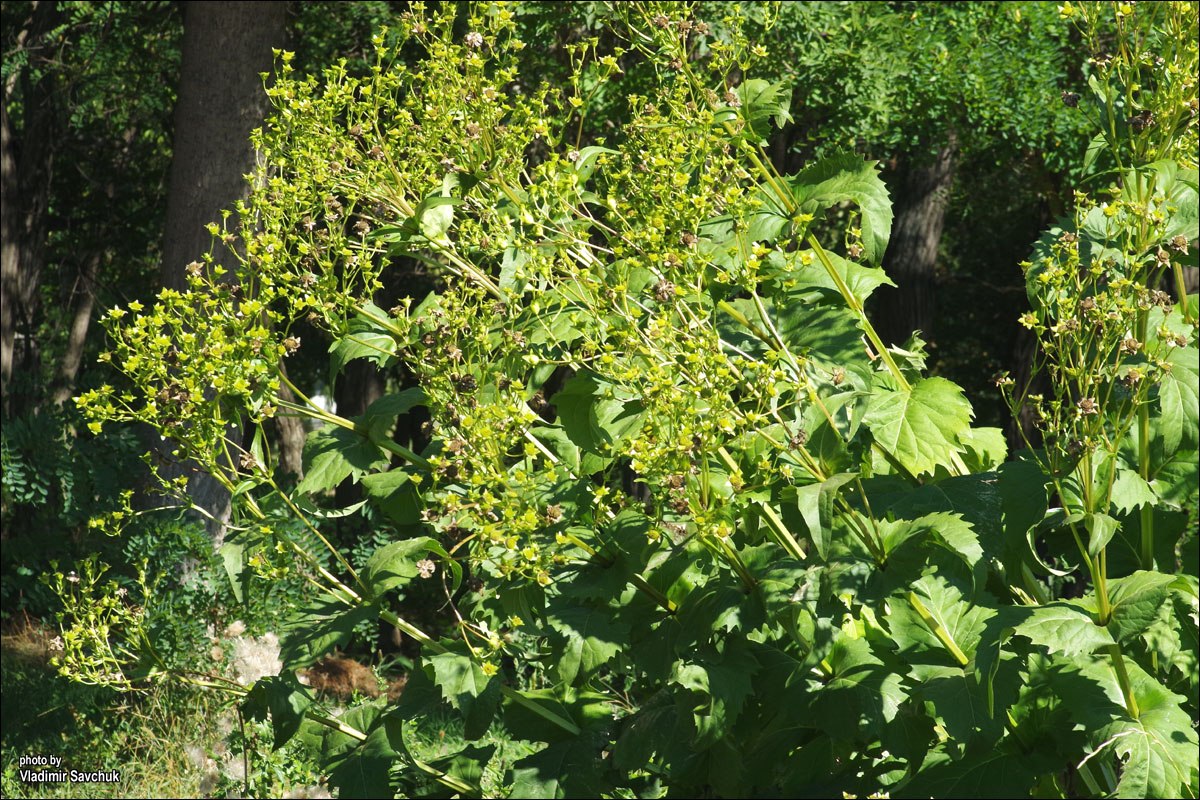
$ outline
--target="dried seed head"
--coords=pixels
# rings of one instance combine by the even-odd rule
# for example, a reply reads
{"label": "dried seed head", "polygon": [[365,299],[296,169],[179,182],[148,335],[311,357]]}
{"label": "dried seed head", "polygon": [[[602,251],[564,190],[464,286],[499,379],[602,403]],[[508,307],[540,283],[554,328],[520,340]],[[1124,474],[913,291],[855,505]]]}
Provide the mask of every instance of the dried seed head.
{"label": "dried seed head", "polygon": [[464,43],[469,47],[475,49],[482,47],[484,39],[481,33],[474,31],[470,31],[464,38]]}
{"label": "dried seed head", "polygon": [[685,246],[690,247],[697,242],[698,238],[693,232],[683,232],[680,236],[681,243]]}
{"label": "dried seed head", "polygon": [[300,348],[301,342],[300,337],[288,336],[290,337],[285,338],[283,342],[287,357],[293,354]]}
{"label": "dried seed head", "polygon": [[675,285],[665,279],[659,281],[654,287],[654,294],[657,301],[664,304],[669,302],[675,297]]}
{"label": "dried seed head", "polygon": [[424,559],[416,563],[420,577],[424,579],[432,577],[436,571],[436,565],[431,559]]}
{"label": "dried seed head", "polygon": [[1078,402],[1077,406],[1081,414],[1085,416],[1092,415],[1097,415],[1099,412],[1099,407],[1096,400],[1090,397],[1085,397]]}
{"label": "dried seed head", "polygon": [[545,515],[547,520],[553,523],[558,521],[562,516],[562,507],[558,504],[555,504],[546,506]]}
{"label": "dried seed head", "polygon": [[1061,97],[1063,104],[1070,108],[1077,108],[1079,103],[1080,94],[1063,90]]}
{"label": "dried seed head", "polygon": [[660,29],[664,29],[668,27],[670,23],[670,21],[668,17],[662,14],[658,14],[653,18],[652,22],[654,26]]}
{"label": "dried seed head", "polygon": [[1171,249],[1184,255],[1188,255],[1188,248],[1189,242],[1187,237],[1183,235],[1175,235],[1170,241],[1168,247]]}
{"label": "dried seed head", "polygon": [[239,458],[239,463],[242,468],[249,471],[255,471],[258,467],[258,463],[253,454],[244,451]]}
{"label": "dried seed head", "polygon": [[1135,134],[1139,134],[1156,124],[1153,112],[1147,109],[1128,119],[1127,123]]}

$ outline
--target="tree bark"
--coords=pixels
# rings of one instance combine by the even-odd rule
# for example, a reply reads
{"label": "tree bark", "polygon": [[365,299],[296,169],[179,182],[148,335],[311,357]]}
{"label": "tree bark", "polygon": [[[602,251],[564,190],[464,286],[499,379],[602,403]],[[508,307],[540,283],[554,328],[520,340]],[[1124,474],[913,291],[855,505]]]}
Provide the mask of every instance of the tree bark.
{"label": "tree bark", "polygon": [[[263,122],[269,103],[259,74],[273,70],[273,50],[286,44],[286,2],[195,2],[185,4],[180,86],[174,117],[174,150],[170,175],[161,277],[164,288],[186,289],[186,266],[211,250],[216,262],[232,262],[231,253],[205,229],[208,222],[222,223],[222,209],[232,209],[237,201],[247,196],[249,188],[244,176],[253,170],[256,155],[249,140],[252,130]],[[219,543],[232,508],[228,492],[211,475],[193,473],[189,465],[178,465],[160,472],[191,475],[188,490],[191,500],[218,521],[209,523],[209,533]],[[232,429],[227,435],[236,440],[238,432]]]}
{"label": "tree bark", "polygon": [[180,83],[174,121],[174,150],[171,168],[161,276],[163,287],[181,290],[186,287],[186,265],[212,249],[217,262],[227,261],[229,254],[219,242],[214,242],[206,227],[209,222],[221,223],[221,212],[247,196],[249,188],[244,176],[252,170],[256,157],[248,139],[253,129],[262,124],[269,104],[259,74],[273,71],[273,48],[283,47],[286,41],[286,2],[202,2],[195,0],[184,5],[184,34]]}
{"label": "tree bark", "polygon": [[[274,420],[279,442],[278,467],[283,474],[293,474],[298,481],[303,478],[302,452],[307,436],[307,432],[303,419],[296,416],[288,415],[281,411],[276,414]],[[281,383],[279,389],[279,399],[297,404],[298,400],[287,384]],[[280,362],[280,371],[286,376],[286,368]]]}
{"label": "tree bark", "polygon": [[935,336],[936,310],[936,266],[950,186],[953,180],[957,151],[953,134],[948,142],[930,161],[906,157],[898,165],[894,203],[894,219],[890,242],[882,265],[898,288],[879,291],[875,323],[885,341],[902,345],[914,331],[920,331],[928,342]]}
{"label": "tree bark", "polygon": [[[0,366],[6,415],[18,415],[21,410],[9,395],[11,376],[16,369],[31,368],[34,356],[33,325],[38,311],[41,274],[44,261],[50,191],[57,136],[52,71],[45,68],[35,81],[28,66],[11,72],[4,87],[0,164],[3,197],[0,201],[4,247],[0,256]],[[28,27],[17,35],[17,46],[32,52],[53,46],[42,38],[59,24],[62,16],[56,2],[36,2]],[[18,90],[23,111],[22,128],[18,136],[8,112],[10,103],[16,99]],[[18,330],[24,337],[24,352],[18,354],[16,344]],[[53,60],[55,53],[44,53],[40,59]]]}
{"label": "tree bark", "polygon": [[60,406],[74,394],[74,382],[82,362],[87,335],[96,298],[95,282],[103,256],[101,252],[94,252],[86,260],[78,282],[80,298],[73,315],[66,351],[60,364],[53,399],[55,405]]}

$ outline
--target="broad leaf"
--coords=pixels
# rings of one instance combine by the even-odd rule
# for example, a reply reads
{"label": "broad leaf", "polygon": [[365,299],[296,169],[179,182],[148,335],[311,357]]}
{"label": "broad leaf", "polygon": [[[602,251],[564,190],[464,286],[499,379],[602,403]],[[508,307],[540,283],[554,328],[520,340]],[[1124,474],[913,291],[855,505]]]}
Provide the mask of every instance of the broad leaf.
{"label": "broad leaf", "polygon": [[1035,644],[1046,648],[1050,654],[1060,653],[1067,657],[1090,654],[1100,647],[1113,644],[1114,640],[1107,629],[1095,624],[1091,613],[1073,602],[1061,601],[1044,605],[1020,608],[1025,618],[1014,626],[1017,633],[1027,637]]}
{"label": "broad leaf", "polygon": [[1109,581],[1109,600],[1112,610],[1108,626],[1109,631],[1117,642],[1123,644],[1141,634],[1154,622],[1163,606],[1168,603],[1174,576],[1152,571],[1137,571],[1127,577]]}
{"label": "broad leaf", "polygon": [[882,381],[863,421],[877,442],[886,449],[907,469],[915,475],[932,472],[939,466],[950,466],[953,455],[964,450],[959,440],[969,428],[972,409],[958,386],[942,377],[924,378],[907,389],[897,387],[889,381]]}
{"label": "broad leaf", "polygon": [[371,605],[347,606],[329,594],[315,600],[297,612],[283,624],[280,658],[286,669],[296,669],[310,666],[335,647],[343,646],[348,642],[356,626],[375,617],[378,611]]}
{"label": "broad leaf", "polygon": [[842,154],[823,159],[786,180],[801,213],[815,214],[833,205],[848,200],[857,204],[861,212],[862,237],[865,257],[870,263],[877,264],[882,260],[890,235],[893,217],[891,203],[886,186],[878,175],[877,162],[865,161],[853,154]]}
{"label": "broad leaf", "polygon": [[555,669],[561,681],[568,685],[588,676],[618,653],[628,638],[628,632],[612,622],[602,611],[577,606],[556,609],[547,616],[548,624],[556,633],[556,660]]}
{"label": "broad leaf", "polygon": [[381,449],[359,433],[337,425],[330,424],[308,435],[303,452],[304,478],[297,487],[297,492],[312,493],[334,488],[348,477],[358,477],[374,468],[387,463],[387,456]]}

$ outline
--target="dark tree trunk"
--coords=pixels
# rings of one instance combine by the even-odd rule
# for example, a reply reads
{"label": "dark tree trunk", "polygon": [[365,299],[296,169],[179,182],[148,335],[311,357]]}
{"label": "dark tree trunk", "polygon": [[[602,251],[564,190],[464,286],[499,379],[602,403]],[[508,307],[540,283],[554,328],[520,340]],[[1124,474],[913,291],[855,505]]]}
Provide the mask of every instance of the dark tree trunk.
{"label": "dark tree trunk", "polygon": [[[249,140],[252,130],[263,122],[268,106],[260,74],[273,70],[273,49],[284,46],[286,38],[286,2],[188,2],[184,7],[184,33],[180,82],[174,120],[174,149],[170,177],[161,277],[164,288],[186,288],[186,265],[212,250],[215,260],[227,263],[233,259],[219,242],[214,242],[205,225],[211,222],[221,223],[223,209],[229,209],[250,190],[243,175],[252,172],[256,157]],[[188,491],[193,502],[219,521],[210,524],[209,531],[219,542],[230,513],[230,495],[211,476],[194,474],[187,465],[179,465],[176,474],[191,474]],[[239,439],[238,431],[229,431],[230,438]]]}
{"label": "dark tree trunk", "polygon": [[[41,275],[44,262],[50,192],[55,152],[56,126],[52,70],[45,69],[35,81],[29,67],[11,72],[4,86],[0,164],[2,191],[0,214],[3,233],[3,248],[0,256],[0,371],[5,399],[5,414],[20,414],[22,402],[9,396],[9,385],[14,370],[33,368],[33,325],[38,312]],[[43,41],[43,37],[60,23],[61,15],[57,2],[36,2],[28,27],[17,35],[17,46],[40,55],[41,59],[52,60],[56,55],[50,51],[54,43]],[[9,106],[19,92],[23,112],[22,129],[18,135],[9,114]],[[16,341],[18,332],[24,337],[24,344],[19,353]]]}
{"label": "dark tree trunk", "polygon": [[[345,418],[350,418],[363,414],[372,403],[382,397],[387,388],[384,374],[371,362],[365,359],[355,359],[347,364],[342,375],[337,380],[334,393],[337,414]],[[339,509],[357,502],[361,497],[361,488],[347,480],[337,487],[335,494],[335,501]]]}
{"label": "dark tree trunk", "polygon": [[893,202],[894,220],[890,241],[883,262],[884,270],[897,285],[896,289],[884,288],[879,291],[874,322],[886,343],[903,344],[914,331],[920,331],[928,342],[935,334],[936,308],[936,265],[949,191],[953,179],[957,150],[953,137],[932,159],[919,160],[913,157],[904,158],[897,167]]}
{"label": "dark tree trunk", "polygon": [[[302,454],[307,432],[304,422],[300,417],[288,415],[279,411],[274,418],[275,426],[279,442],[278,457],[279,470],[284,474],[293,474],[298,480],[303,478]],[[280,383],[279,398],[293,404],[299,401],[286,383]],[[286,370],[281,362],[280,371],[286,376]]]}
{"label": "dark tree trunk", "polygon": [[284,46],[286,39],[286,2],[202,2],[195,0],[184,5],[184,34],[179,92],[174,119],[174,149],[170,177],[162,271],[162,286],[181,290],[186,287],[185,266],[213,248],[217,261],[225,261],[229,255],[205,228],[209,222],[221,223],[221,212],[249,194],[244,175],[252,171],[256,157],[248,139],[253,129],[262,124],[269,104],[259,74],[273,71],[273,49]]}
{"label": "dark tree trunk", "polygon": [[86,259],[77,283],[76,290],[80,297],[75,308],[69,333],[66,351],[60,363],[53,399],[55,405],[60,406],[70,398],[74,392],[74,382],[82,362],[86,339],[96,298],[95,282],[103,256],[101,252],[95,252]]}

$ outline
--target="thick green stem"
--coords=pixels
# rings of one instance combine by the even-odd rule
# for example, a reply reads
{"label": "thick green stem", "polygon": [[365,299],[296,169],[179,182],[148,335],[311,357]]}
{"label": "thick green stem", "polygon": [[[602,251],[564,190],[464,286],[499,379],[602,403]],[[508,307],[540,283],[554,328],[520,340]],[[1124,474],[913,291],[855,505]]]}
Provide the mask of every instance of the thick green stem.
{"label": "thick green stem", "polygon": [[1132,690],[1131,682],[1128,674],[1121,649],[1119,644],[1114,644],[1108,647],[1111,661],[1119,683],[1125,703],[1126,710],[1131,718],[1136,719],[1140,717],[1140,710]]}
{"label": "thick green stem", "polygon": [[923,604],[915,593],[910,591],[907,596],[910,603],[920,616],[937,637],[949,654],[963,667],[967,666],[969,660],[946,630]]}

